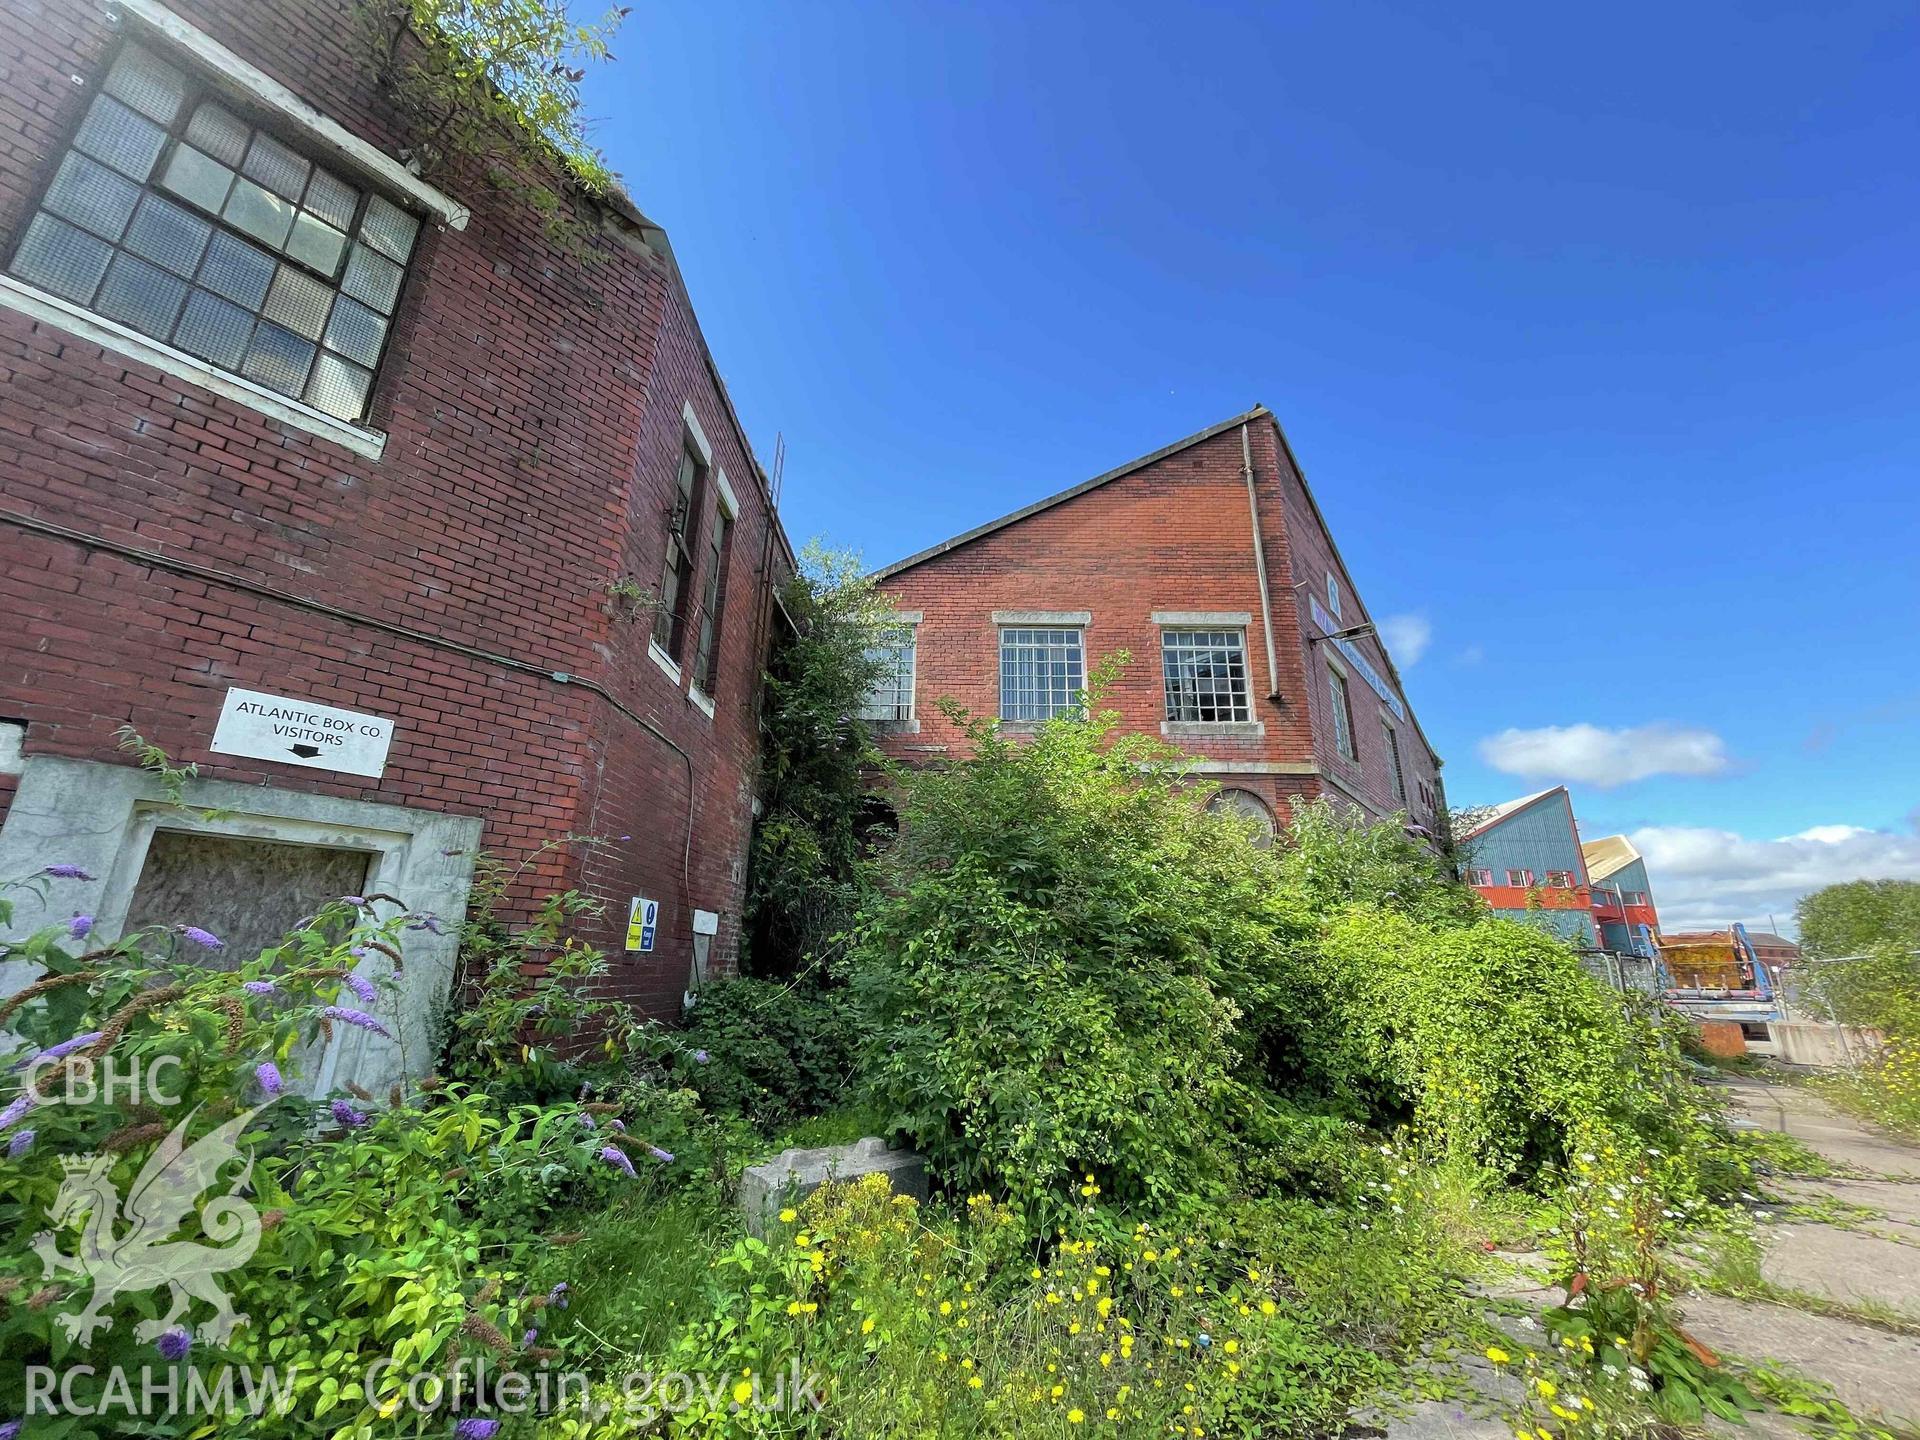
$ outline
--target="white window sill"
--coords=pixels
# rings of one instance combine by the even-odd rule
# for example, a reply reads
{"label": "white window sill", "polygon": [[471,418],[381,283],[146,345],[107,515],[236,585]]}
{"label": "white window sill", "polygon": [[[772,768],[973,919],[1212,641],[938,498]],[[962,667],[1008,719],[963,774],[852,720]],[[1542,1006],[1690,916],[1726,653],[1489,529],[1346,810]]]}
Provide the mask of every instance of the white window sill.
{"label": "white window sill", "polygon": [[1162,736],[1169,738],[1211,739],[1230,738],[1262,738],[1266,734],[1264,721],[1233,722],[1180,721],[1162,721],[1161,726]]}
{"label": "white window sill", "polygon": [[0,307],[21,313],[38,322],[58,327],[82,340],[198,386],[303,431],[328,440],[369,459],[378,460],[383,453],[386,436],[337,419],[307,405],[213,366],[10,276],[0,274]]}
{"label": "white window sill", "polygon": [[689,687],[688,697],[692,704],[703,713],[710,721],[715,715],[715,704],[712,698],[705,694],[697,684]]}
{"label": "white window sill", "polygon": [[677,688],[681,684],[683,676],[681,668],[657,643],[650,638],[648,644],[648,654],[653,661],[674,683]]}

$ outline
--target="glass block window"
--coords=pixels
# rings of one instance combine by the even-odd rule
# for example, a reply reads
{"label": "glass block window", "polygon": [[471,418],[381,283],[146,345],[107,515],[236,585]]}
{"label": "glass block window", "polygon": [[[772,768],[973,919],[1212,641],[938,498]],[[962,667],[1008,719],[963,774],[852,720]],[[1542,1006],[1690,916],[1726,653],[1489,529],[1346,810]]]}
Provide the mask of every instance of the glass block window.
{"label": "glass block window", "polygon": [[1001,719],[1007,721],[1043,721],[1061,715],[1078,713],[1084,684],[1084,654],[1082,633],[1079,629],[1009,628],[1000,631]]}
{"label": "glass block window", "polygon": [[904,722],[914,719],[916,640],[914,629],[909,627],[868,648],[867,656],[884,668],[858,715],[861,719],[873,722]]}
{"label": "glass block window", "polygon": [[1383,718],[1381,722],[1388,766],[1388,776],[1392,794],[1403,807],[1408,802],[1397,732],[1394,727]]}
{"label": "glass block window", "polygon": [[1245,722],[1251,719],[1244,639],[1240,630],[1168,630],[1163,632],[1163,676],[1168,721],[1206,722]]}
{"label": "glass block window", "polygon": [[347,422],[363,419],[419,223],[398,206],[339,177],[235,112],[195,75],[140,45],[127,44],[114,60],[12,256],[9,272],[31,285]]}
{"label": "glass block window", "polygon": [[1330,697],[1334,728],[1334,738],[1340,754],[1351,760],[1358,759],[1349,691],[1346,677],[1338,670],[1329,668],[1328,673]]}

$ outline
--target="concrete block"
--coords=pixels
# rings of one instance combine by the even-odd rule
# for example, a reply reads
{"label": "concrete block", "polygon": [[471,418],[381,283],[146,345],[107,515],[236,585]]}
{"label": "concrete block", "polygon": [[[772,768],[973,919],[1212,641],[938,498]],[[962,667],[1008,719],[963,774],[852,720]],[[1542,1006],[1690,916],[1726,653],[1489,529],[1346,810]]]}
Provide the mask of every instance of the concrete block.
{"label": "concrete block", "polygon": [[894,1192],[924,1198],[928,1191],[924,1158],[910,1148],[890,1149],[884,1140],[869,1136],[850,1145],[809,1149],[788,1149],[767,1162],[746,1169],[741,1178],[740,1203],[752,1234],[764,1235],[780,1209],[832,1181],[852,1181],[874,1173],[887,1175]]}
{"label": "concrete block", "polygon": [[1818,1022],[1796,1022],[1774,1021],[1769,1026],[1778,1057],[1790,1063],[1821,1068],[1841,1068],[1859,1064],[1872,1059],[1885,1047],[1885,1037],[1880,1031]]}

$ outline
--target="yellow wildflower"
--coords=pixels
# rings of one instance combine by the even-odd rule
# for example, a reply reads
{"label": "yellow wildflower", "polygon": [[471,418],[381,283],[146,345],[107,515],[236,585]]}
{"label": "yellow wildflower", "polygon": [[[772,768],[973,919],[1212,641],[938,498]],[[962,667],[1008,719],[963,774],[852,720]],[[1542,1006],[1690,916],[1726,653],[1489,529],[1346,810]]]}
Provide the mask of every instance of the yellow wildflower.
{"label": "yellow wildflower", "polygon": [[1490,1346],[1485,1350],[1486,1359],[1497,1365],[1504,1365],[1510,1363],[1511,1357],[1509,1353],[1497,1346]]}
{"label": "yellow wildflower", "polygon": [[792,1223],[797,1217],[797,1211],[792,1208],[784,1208],[779,1213],[778,1217],[781,1223]]}

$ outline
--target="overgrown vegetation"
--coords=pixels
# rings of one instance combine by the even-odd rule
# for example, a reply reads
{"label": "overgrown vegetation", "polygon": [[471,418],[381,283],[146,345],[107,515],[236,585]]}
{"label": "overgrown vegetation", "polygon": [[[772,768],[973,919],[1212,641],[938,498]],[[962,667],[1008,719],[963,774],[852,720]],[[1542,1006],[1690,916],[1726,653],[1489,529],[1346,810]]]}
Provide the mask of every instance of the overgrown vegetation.
{"label": "overgrown vegetation", "polygon": [[883,668],[872,651],[887,635],[891,605],[864,576],[856,557],[809,544],[782,599],[796,629],[777,646],[762,701],[761,815],[753,835],[745,918],[744,970],[761,977],[789,977],[812,968],[832,954],[866,890],[865,807],[879,757],[860,713]]}
{"label": "overgrown vegetation", "polygon": [[[965,717],[971,748],[941,769],[894,777],[902,830],[877,861],[858,845],[860,731],[848,727],[869,602],[826,587],[839,609],[781,679],[773,815],[829,841],[766,850],[765,924],[807,923],[796,976],[712,986],[682,1031],[639,1020],[601,993],[608,961],[572,933],[589,902],[558,894],[515,925],[492,916],[517,876],[488,866],[464,944],[478,984],[454,1016],[444,1076],[391,1094],[294,1099],[293,1072],[326,1026],[362,1031],[416,918],[385,896],[338,901],[278,948],[224,972],[183,926],[88,951],[78,922],[26,939],[19,953],[49,973],[11,1017],[36,1052],[176,1056],[189,1140],[233,1121],[261,1218],[258,1254],[230,1275],[234,1304],[253,1318],[227,1335],[135,1328],[165,1296],[125,1294],[94,1363],[273,1366],[300,1376],[288,1414],[245,1419],[248,1435],[626,1436],[635,1433],[814,1435],[1337,1435],[1357,1411],[1448,1389],[1433,1367],[1466,1348],[1519,1378],[1514,1423],[1555,1440],[1742,1410],[1791,1388],[1754,1386],[1675,1324],[1664,1257],[1671,1238],[1752,1182],[1757,1151],[1721,1133],[1666,1024],[1595,985],[1565,947],[1533,927],[1490,919],[1434,856],[1399,830],[1303,808],[1283,845],[1263,850],[1158,743],[1120,734],[1100,705],[1016,743]],[[70,1362],[62,1318],[84,1302],[80,1276],[41,1277],[28,1239],[54,1205],[51,1243],[69,1252],[100,1210],[58,1200],[72,1154],[90,1148],[121,1193],[168,1143],[161,1119],[15,1098],[6,1113],[5,1191],[0,1348],[14,1366]],[[818,1190],[750,1237],[731,1204],[741,1167],[788,1144],[835,1143],[874,1132],[912,1138],[932,1163],[934,1193],[919,1201],[872,1181]],[[1494,1241],[1547,1246],[1567,1294],[1531,1347],[1490,1329],[1464,1286]],[[503,1374],[579,1377],[517,1408]],[[185,1416],[116,1427],[116,1433],[203,1434],[206,1421]],[[812,911],[789,886],[806,873],[833,881],[832,902]],[[467,1376],[423,1410],[408,1378]]]}
{"label": "overgrown vegetation", "polygon": [[1801,899],[1797,912],[1804,951],[1810,962],[1800,967],[1801,1000],[1838,1022],[1884,1036],[1884,1049],[1863,1049],[1856,1064],[1820,1078],[1818,1087],[1832,1099],[1872,1121],[1920,1138],[1920,881],[1863,880],[1825,887]]}
{"label": "overgrown vegetation", "polygon": [[406,119],[412,136],[407,158],[429,176],[455,162],[481,165],[494,185],[518,197],[539,218],[550,240],[580,260],[592,259],[591,224],[573,193],[602,200],[615,190],[615,177],[587,135],[580,89],[588,65],[611,59],[610,42],[631,7],[612,8],[598,23],[578,23],[561,0],[357,0],[369,66],[385,94]]}

